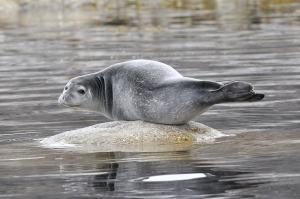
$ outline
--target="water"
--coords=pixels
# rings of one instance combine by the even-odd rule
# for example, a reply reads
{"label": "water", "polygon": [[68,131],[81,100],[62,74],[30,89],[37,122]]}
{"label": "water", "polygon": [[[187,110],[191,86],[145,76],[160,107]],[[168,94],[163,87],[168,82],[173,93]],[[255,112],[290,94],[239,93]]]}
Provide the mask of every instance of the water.
{"label": "water", "polygon": [[[0,17],[0,148],[1,152],[0,167],[0,198],[279,198],[300,198],[300,180],[299,156],[300,144],[299,94],[300,86],[300,2],[296,0],[276,1],[230,1],[202,1],[198,2],[190,1],[107,1],[102,4],[65,2],[66,7],[59,2],[48,5],[21,3],[21,9],[17,9],[20,5],[2,1]],[[239,80],[251,82],[257,91],[267,94],[261,102],[225,104],[215,106],[195,120],[232,136],[222,138],[213,143],[205,144],[196,144],[184,150],[167,150],[159,152],[83,152],[64,149],[43,149],[36,140],[70,130],[109,121],[99,114],[78,109],[62,108],[57,105],[57,99],[67,81],[72,77],[98,71],[117,62],[139,58],[157,60],[169,64],[185,76],[214,81]]]}

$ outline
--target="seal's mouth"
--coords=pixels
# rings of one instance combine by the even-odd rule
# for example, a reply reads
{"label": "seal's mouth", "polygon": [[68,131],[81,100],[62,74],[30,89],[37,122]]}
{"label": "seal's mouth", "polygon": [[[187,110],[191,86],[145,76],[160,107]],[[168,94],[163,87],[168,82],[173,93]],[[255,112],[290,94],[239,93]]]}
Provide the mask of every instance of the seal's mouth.
{"label": "seal's mouth", "polygon": [[80,107],[80,105],[68,104],[63,103],[59,103],[59,106],[64,107]]}

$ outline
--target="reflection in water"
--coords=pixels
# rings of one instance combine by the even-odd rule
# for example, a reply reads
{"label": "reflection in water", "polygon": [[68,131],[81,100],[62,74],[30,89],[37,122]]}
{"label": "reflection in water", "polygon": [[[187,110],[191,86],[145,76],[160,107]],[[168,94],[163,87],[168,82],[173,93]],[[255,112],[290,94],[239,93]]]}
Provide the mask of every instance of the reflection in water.
{"label": "reflection in water", "polygon": [[92,184],[90,185],[96,189],[101,192],[102,191],[114,191],[115,189],[114,183],[113,180],[116,179],[118,169],[119,165],[118,163],[109,163],[108,173],[107,174],[95,175],[91,181],[91,182],[87,183],[89,184],[87,185]]}
{"label": "reflection in water", "polygon": [[[266,182],[263,181],[257,182],[246,181],[242,183],[235,181],[241,176],[246,175],[251,176],[251,172],[216,170],[213,164],[194,163],[175,160],[162,160],[160,161],[132,162],[104,163],[95,165],[94,172],[104,173],[99,175],[89,176],[84,176],[80,175],[67,179],[68,182],[73,182],[68,187],[67,191],[70,193],[91,192],[95,194],[99,194],[107,192],[115,191],[115,196],[121,196],[125,193],[129,193],[133,197],[144,197],[153,195],[153,191],[157,196],[192,196],[203,195],[212,197],[215,196],[226,196],[233,190],[255,187]],[[167,175],[187,174],[185,175],[192,174],[194,175],[202,173],[207,177],[196,178],[190,177],[192,179],[180,180],[182,179],[163,181],[149,181],[145,180],[152,176],[165,175],[167,171]],[[130,156],[129,154],[121,154],[123,155]]]}
{"label": "reflection in water", "polygon": [[[0,5],[0,145],[1,154],[0,165],[0,198],[129,198],[162,197],[203,198],[207,197],[216,198],[298,198],[300,177],[299,163],[299,110],[300,44],[300,3],[296,0],[211,0],[167,0],[147,1],[139,0],[83,1],[63,0],[56,1],[1,0]],[[216,81],[238,80],[251,82],[258,91],[267,94],[263,101],[250,104],[225,104],[216,106],[195,120],[226,133],[237,133],[236,137],[227,137],[210,144],[197,145],[183,151],[154,153],[81,153],[70,150],[58,149],[44,149],[37,145],[35,140],[66,131],[108,121],[97,113],[74,109],[61,108],[57,104],[57,99],[64,85],[71,77],[98,71],[114,63],[137,58],[153,59],[169,64],[185,76]],[[154,176],[186,174],[206,174],[206,177],[188,180],[165,182],[148,182],[142,180]]]}
{"label": "reflection in water", "polygon": [[[300,7],[298,0],[282,0],[278,1],[270,0],[256,1],[248,0],[244,1],[234,0],[227,1],[219,0],[207,1],[209,0],[196,1],[190,0],[184,1],[180,0],[146,1],[127,1],[119,0],[107,1],[104,4],[99,1],[82,1],[78,2],[72,1],[64,1],[64,5],[59,1],[55,2],[45,1],[38,2],[34,1],[26,1],[27,7],[20,0],[18,4],[13,4],[17,9],[8,9],[5,4],[0,2],[0,8],[7,9],[7,12],[0,14],[0,27],[3,29],[12,29],[17,27],[26,28],[40,26],[47,28],[53,27],[60,28],[71,27],[104,26],[116,26],[120,30],[128,30],[128,27],[138,28],[143,28],[149,30],[157,28],[159,29],[180,26],[210,25],[208,26],[220,25],[219,30],[233,30],[260,29],[259,24],[277,23],[284,24],[299,25],[298,15],[297,14]],[[31,7],[44,8],[42,9],[32,9],[28,12]],[[53,14],[53,9],[61,8]],[[289,14],[288,19],[283,14]],[[84,6],[90,4],[89,8]]]}
{"label": "reflection in water", "polygon": [[150,176],[150,177],[143,180],[141,181],[148,182],[162,182],[177,181],[190,180],[194,179],[203,178],[207,177],[207,175],[202,173],[191,173],[187,174],[170,174],[164,175]]}

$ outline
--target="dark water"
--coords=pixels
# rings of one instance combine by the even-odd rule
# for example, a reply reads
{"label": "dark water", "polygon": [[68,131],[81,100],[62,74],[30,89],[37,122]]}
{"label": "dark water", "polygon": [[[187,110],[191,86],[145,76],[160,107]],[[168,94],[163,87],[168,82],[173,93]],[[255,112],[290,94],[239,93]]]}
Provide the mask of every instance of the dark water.
{"label": "dark water", "polygon": [[[165,1],[114,1],[95,4],[71,3],[63,7],[60,3],[48,5],[21,4],[20,9],[16,9],[18,4],[1,4],[0,23],[0,165],[0,198],[279,198],[300,198],[300,119],[299,115],[300,67],[300,2],[295,0],[278,1],[274,0],[264,1],[172,1]],[[228,134],[237,135],[218,139],[215,143],[205,144],[196,144],[189,149],[183,151],[143,152],[128,153],[122,152],[79,152],[62,149],[48,149],[40,147],[36,140],[62,132],[91,125],[109,120],[96,113],[81,110],[62,108],[57,105],[57,99],[67,81],[72,77],[100,70],[114,63],[139,58],[157,60],[169,64],[185,76],[214,81],[239,80],[251,82],[258,91],[266,94],[265,100],[254,103],[241,103],[217,105],[195,120]],[[183,176],[178,174],[190,174],[196,178],[183,180]],[[163,177],[159,175],[174,175],[180,179],[169,181],[172,176]],[[159,176],[163,181],[157,181],[151,177]]]}

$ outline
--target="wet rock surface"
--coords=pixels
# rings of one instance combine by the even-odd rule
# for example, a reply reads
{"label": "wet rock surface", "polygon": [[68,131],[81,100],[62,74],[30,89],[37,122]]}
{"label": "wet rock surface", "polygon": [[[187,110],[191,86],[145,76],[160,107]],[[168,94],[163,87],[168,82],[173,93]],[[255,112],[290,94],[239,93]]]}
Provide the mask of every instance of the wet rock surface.
{"label": "wet rock surface", "polygon": [[182,125],[169,125],[157,124],[140,121],[116,121],[114,122],[102,123],[87,127],[69,131],[46,138],[41,141],[44,147],[56,147],[63,146],[76,147],[76,145],[87,147],[88,145],[101,147],[103,151],[125,150],[129,146],[134,145],[162,143],[176,143],[211,142],[220,137],[225,136],[221,132],[200,123],[190,121],[186,124]]}

